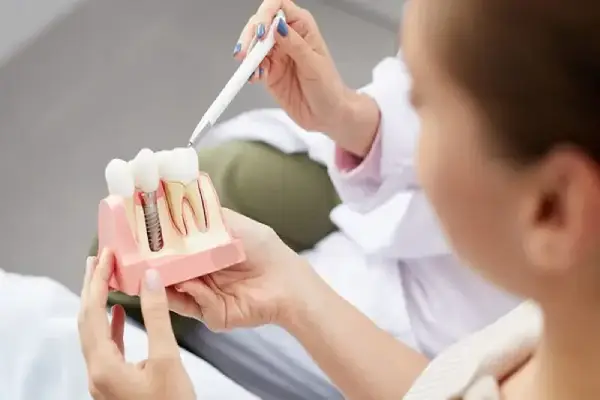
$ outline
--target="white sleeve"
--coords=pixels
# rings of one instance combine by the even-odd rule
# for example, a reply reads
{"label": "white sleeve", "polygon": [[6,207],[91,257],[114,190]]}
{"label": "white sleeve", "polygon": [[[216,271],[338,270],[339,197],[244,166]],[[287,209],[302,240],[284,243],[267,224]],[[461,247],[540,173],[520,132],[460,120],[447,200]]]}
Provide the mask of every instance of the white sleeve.
{"label": "white sleeve", "polygon": [[373,82],[360,90],[374,99],[378,104],[381,115],[379,130],[369,153],[363,160],[356,160],[355,156],[349,154],[338,148],[336,150],[336,160],[330,168],[330,174],[335,186],[343,201],[356,210],[364,212],[371,210],[386,201],[399,191],[418,187],[414,163],[419,125],[418,118],[409,101],[410,77],[404,63],[400,57],[385,58],[373,69]]}

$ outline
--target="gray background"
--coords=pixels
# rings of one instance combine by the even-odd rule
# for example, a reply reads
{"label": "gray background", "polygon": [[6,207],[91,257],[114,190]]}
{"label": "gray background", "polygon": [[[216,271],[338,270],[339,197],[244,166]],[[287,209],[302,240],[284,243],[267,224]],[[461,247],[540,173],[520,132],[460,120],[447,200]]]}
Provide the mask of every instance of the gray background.
{"label": "gray background", "polygon": [[[99,199],[105,196],[104,167],[114,157],[129,159],[142,147],[161,149],[183,145],[200,117],[237,66],[230,56],[240,30],[260,1],[242,0],[0,0],[0,181],[3,187],[0,207],[2,268],[13,272],[52,276],[75,290],[79,288],[84,261],[96,224],[96,210]],[[297,2],[313,12],[343,75],[350,85],[357,87],[369,81],[371,69],[379,59],[396,53],[396,20],[401,11],[401,1],[381,0],[307,0]],[[274,105],[261,86],[247,86],[233,103],[223,119],[248,109]]]}

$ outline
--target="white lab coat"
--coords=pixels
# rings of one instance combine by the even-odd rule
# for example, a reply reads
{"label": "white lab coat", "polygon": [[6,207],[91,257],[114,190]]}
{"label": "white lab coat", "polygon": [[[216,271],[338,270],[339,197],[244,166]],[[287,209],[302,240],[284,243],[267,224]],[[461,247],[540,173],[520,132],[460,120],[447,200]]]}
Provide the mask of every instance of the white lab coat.
{"label": "white lab coat", "polygon": [[374,68],[372,83],[360,90],[376,99],[381,112],[380,131],[371,151],[361,165],[350,171],[342,171],[337,164],[335,143],[321,133],[306,131],[296,125],[281,109],[253,110],[217,126],[206,140],[205,146],[236,139],[260,140],[288,153],[306,152],[316,161],[328,166],[334,184],[344,203],[331,212],[331,220],[341,229],[305,254],[320,274],[340,293],[383,328],[410,345],[432,356],[471,332],[479,330],[516,306],[518,300],[498,290],[461,265],[452,255],[427,200],[417,182],[414,162],[419,126],[418,119],[408,100],[410,77],[401,58],[386,58]]}
{"label": "white lab coat", "polygon": [[543,315],[538,305],[528,300],[494,323],[453,345],[441,353],[423,372],[403,399],[408,400],[458,399],[467,400],[498,400],[502,398],[500,387],[500,382],[520,367],[530,358],[539,342],[542,333]]}
{"label": "white lab coat", "polygon": [[[77,326],[79,298],[63,286],[49,278],[25,276],[7,273],[0,269],[0,398],[8,400],[54,400],[89,399],[86,368],[80,349]],[[219,399],[254,400],[258,399],[227,378],[206,362],[183,350],[180,355],[195,387],[198,399]],[[125,344],[128,360],[137,361],[147,358],[147,336],[140,328],[127,324],[125,335]]]}

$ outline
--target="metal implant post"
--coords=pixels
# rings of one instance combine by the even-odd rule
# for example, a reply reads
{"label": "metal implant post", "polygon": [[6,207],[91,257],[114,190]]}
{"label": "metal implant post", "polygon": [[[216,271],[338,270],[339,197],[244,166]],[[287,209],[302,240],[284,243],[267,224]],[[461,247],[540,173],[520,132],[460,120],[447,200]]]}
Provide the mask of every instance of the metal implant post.
{"label": "metal implant post", "polygon": [[158,209],[157,202],[156,192],[152,192],[148,193],[142,192],[141,195],[142,204],[145,220],[146,229],[150,250],[154,252],[160,251],[163,247],[163,238]]}

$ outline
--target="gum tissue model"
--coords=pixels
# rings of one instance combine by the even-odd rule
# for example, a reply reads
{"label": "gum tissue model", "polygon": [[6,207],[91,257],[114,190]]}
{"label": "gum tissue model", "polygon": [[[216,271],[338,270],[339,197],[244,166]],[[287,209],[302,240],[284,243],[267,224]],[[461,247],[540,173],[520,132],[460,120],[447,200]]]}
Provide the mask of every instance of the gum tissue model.
{"label": "gum tissue model", "polygon": [[111,288],[133,296],[139,294],[140,283],[146,269],[153,268],[159,272],[164,283],[168,286],[202,276],[244,261],[245,256],[240,242],[233,238],[224,222],[218,197],[207,174],[199,172],[197,154],[193,148],[179,148],[169,151],[162,151],[155,153],[148,149],[141,150],[135,158],[129,162],[118,159],[111,160],[106,167],[105,174],[109,195],[100,202],[98,220],[99,253],[107,246],[115,253],[116,269],[110,284]]}

